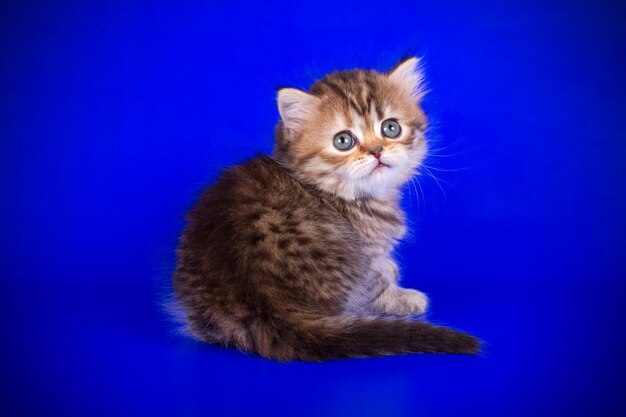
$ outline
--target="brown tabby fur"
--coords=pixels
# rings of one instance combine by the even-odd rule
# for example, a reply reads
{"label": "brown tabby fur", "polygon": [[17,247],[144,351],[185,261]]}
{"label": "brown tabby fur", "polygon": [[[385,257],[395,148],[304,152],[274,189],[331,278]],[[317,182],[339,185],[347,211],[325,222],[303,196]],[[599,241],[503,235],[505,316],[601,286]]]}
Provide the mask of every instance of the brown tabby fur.
{"label": "brown tabby fur", "polygon": [[[418,104],[421,92],[412,75],[419,75],[414,58],[409,70],[409,78],[359,70],[336,72],[316,82],[308,93],[295,91],[279,92],[279,105],[283,119],[277,127],[274,157],[262,156],[226,170],[215,184],[206,189],[191,212],[178,249],[179,262],[174,277],[174,286],[190,335],[205,342],[229,346],[281,361],[296,360],[318,361],[334,358],[375,356],[415,352],[477,353],[479,342],[470,335],[407,317],[424,311],[427,299],[421,292],[397,287],[398,270],[390,255],[396,243],[405,233],[404,217],[398,205],[399,185],[408,179],[424,156],[426,119]],[[377,146],[390,155],[390,167],[358,177],[349,177],[352,165],[370,163],[372,147]],[[334,134],[343,129],[336,123],[359,127],[358,143],[351,152],[342,153],[330,147]],[[402,124],[403,135],[395,140],[381,138],[377,133],[379,124],[390,113]],[[293,108],[303,111],[293,118]]]}

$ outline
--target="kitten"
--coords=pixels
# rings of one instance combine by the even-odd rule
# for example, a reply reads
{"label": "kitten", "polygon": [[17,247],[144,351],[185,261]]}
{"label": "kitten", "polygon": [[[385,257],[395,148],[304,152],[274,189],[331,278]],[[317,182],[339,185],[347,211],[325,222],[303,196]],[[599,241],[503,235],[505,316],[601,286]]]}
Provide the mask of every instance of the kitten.
{"label": "kitten", "polygon": [[279,90],[277,100],[281,121],[277,124],[274,157],[261,156],[225,171],[215,184],[206,189],[191,212],[178,249],[178,265],[173,279],[176,296],[182,307],[189,334],[204,342],[230,346],[281,361],[297,360],[318,361],[334,358],[365,357],[417,352],[477,353],[480,342],[467,334],[409,318],[427,310],[428,298],[420,291],[398,287],[398,268],[390,254],[406,230],[403,213],[399,207],[400,188],[416,171],[428,150],[424,136],[426,118],[419,104],[424,93],[418,58],[404,60],[388,73],[360,70],[335,72],[315,82],[309,92],[288,88]]}

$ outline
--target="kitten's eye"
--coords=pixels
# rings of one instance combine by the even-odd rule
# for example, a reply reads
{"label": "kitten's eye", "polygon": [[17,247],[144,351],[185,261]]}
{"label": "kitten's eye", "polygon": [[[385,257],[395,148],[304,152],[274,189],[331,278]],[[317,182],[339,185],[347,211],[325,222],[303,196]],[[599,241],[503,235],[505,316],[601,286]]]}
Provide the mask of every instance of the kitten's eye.
{"label": "kitten's eye", "polygon": [[350,149],[354,146],[355,142],[353,137],[350,132],[344,131],[336,134],[333,140],[333,144],[338,150],[345,151]]}
{"label": "kitten's eye", "polygon": [[400,124],[394,119],[386,119],[382,124],[381,128],[381,132],[383,136],[391,139],[396,138],[401,134],[401,130]]}

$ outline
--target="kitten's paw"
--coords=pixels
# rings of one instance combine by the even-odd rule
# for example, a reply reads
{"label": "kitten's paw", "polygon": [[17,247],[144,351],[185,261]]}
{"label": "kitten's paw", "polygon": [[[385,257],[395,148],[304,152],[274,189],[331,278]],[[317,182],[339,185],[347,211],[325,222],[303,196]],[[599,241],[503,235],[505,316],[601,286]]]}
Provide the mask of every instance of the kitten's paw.
{"label": "kitten's paw", "polygon": [[373,303],[374,311],[378,313],[398,315],[409,315],[422,314],[426,312],[428,307],[429,301],[427,295],[421,292],[413,289],[406,289],[393,286],[389,286]]}
{"label": "kitten's paw", "polygon": [[428,308],[429,304],[429,300],[426,294],[417,290],[411,289],[400,289],[401,294],[399,298],[404,299],[405,303],[410,311],[410,312],[406,314],[422,314],[426,312]]}

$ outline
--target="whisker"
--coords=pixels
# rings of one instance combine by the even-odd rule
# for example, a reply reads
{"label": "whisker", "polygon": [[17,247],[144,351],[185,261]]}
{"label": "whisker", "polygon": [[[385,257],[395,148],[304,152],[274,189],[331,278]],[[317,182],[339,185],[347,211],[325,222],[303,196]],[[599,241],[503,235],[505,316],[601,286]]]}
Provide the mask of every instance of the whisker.
{"label": "whisker", "polygon": [[422,200],[420,197],[416,187],[415,186],[414,181],[412,177],[410,177],[411,186],[414,190],[415,191],[415,195],[417,207],[418,214],[420,213]]}
{"label": "whisker", "polygon": [[447,197],[443,188],[438,178],[434,175],[432,173],[427,167],[423,166],[422,166],[428,175],[432,177],[434,179],[442,193],[444,197],[444,200],[447,201]]}
{"label": "whisker", "polygon": [[440,157],[442,158],[453,157],[467,153],[473,150],[474,149],[466,149],[455,153],[449,154],[445,154],[435,153],[438,151],[434,150],[430,150],[426,155],[426,158],[433,157]]}
{"label": "whisker", "polygon": [[460,143],[461,141],[462,140],[457,140],[447,145],[440,148],[431,149],[430,151],[435,152],[441,151],[447,149],[456,145]]}
{"label": "whisker", "polygon": [[[415,184],[414,180],[417,181],[418,186],[421,192],[422,197],[421,201],[423,205],[424,209],[424,212],[426,209],[425,204],[425,195],[418,178],[414,177],[411,177],[411,181],[413,185],[414,188],[415,186]],[[416,193],[417,195],[417,189],[415,189]],[[419,210],[419,206],[418,204],[418,208]]]}
{"label": "whisker", "polygon": [[409,197],[409,207],[413,206],[412,205],[412,196],[411,187],[409,186],[407,186]]}
{"label": "whisker", "polygon": [[465,171],[470,169],[469,167],[465,167],[456,169],[450,169],[438,168],[427,165],[422,163],[422,165],[421,166],[426,168],[438,171],[445,172],[452,172]]}
{"label": "whisker", "polygon": [[433,171],[428,170],[428,168],[422,166],[423,169],[427,171],[426,174],[427,174],[435,179],[452,187],[455,187],[454,184],[440,177],[435,176],[432,172]]}

